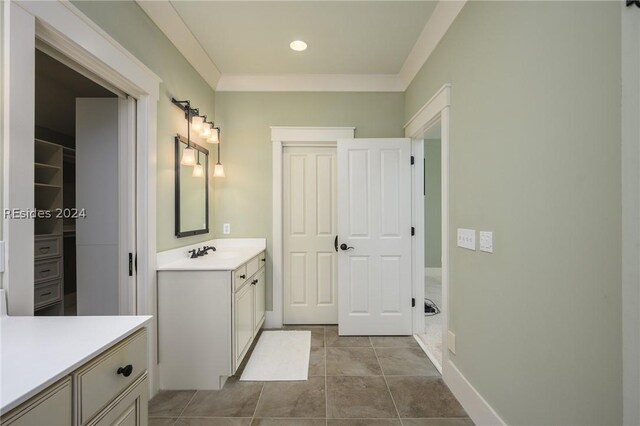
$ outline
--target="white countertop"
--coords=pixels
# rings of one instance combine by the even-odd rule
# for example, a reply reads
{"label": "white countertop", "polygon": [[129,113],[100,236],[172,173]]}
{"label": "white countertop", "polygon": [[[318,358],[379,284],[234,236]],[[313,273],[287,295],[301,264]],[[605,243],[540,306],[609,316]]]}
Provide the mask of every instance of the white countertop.
{"label": "white countertop", "polygon": [[91,317],[87,316],[69,317],[21,317],[1,316],[0,321],[0,412],[5,413],[70,373],[115,343],[144,326],[153,317],[149,316],[101,316]]}
{"label": "white countertop", "polygon": [[218,239],[196,245],[196,247],[201,247],[204,245],[208,245],[216,247],[216,251],[200,257],[191,259],[188,254],[188,250],[195,247],[190,246],[172,250],[167,252],[159,253],[158,258],[157,271],[189,271],[191,270],[202,271],[208,270],[213,271],[231,271],[236,269],[266,249],[266,241],[263,239]]}

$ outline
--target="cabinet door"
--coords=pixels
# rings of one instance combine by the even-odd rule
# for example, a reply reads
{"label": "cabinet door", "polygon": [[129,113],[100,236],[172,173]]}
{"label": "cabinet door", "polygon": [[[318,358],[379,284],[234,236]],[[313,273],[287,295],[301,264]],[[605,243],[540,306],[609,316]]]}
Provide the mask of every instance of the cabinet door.
{"label": "cabinet door", "polygon": [[239,366],[247,351],[251,344],[253,336],[253,313],[254,309],[253,300],[253,286],[247,283],[235,294],[235,313],[234,330],[235,354],[236,368]]}
{"label": "cabinet door", "polygon": [[71,379],[67,378],[55,385],[37,395],[22,406],[2,417],[0,421],[1,425],[22,426],[39,426],[43,425],[54,426],[67,426],[72,424],[72,390]]}
{"label": "cabinet door", "polygon": [[264,267],[256,276],[257,281],[254,287],[254,336],[258,332],[262,324],[265,317],[266,290],[265,273]]}
{"label": "cabinet door", "polygon": [[146,373],[126,390],[112,403],[97,416],[90,424],[92,426],[146,426],[148,423],[148,388],[147,373]]}

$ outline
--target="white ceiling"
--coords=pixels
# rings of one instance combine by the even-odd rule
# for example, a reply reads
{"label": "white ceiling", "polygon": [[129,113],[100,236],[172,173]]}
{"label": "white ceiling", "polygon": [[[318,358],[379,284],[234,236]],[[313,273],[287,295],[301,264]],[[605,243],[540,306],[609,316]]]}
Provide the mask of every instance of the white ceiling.
{"label": "white ceiling", "polygon": [[[222,74],[305,75],[313,74],[398,74],[436,6],[437,1],[197,1],[181,1],[172,0],[171,4],[214,64]],[[293,52],[288,44],[295,39],[302,39],[310,45],[305,52]]]}

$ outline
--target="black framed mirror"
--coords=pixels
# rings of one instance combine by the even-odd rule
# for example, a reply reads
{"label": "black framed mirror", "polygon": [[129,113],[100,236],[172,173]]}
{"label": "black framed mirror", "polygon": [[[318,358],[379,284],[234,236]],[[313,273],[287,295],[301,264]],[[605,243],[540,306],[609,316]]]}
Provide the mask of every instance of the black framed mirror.
{"label": "black framed mirror", "polygon": [[209,151],[179,134],[175,138],[175,234],[178,238],[202,234],[209,232],[209,212],[208,161]]}

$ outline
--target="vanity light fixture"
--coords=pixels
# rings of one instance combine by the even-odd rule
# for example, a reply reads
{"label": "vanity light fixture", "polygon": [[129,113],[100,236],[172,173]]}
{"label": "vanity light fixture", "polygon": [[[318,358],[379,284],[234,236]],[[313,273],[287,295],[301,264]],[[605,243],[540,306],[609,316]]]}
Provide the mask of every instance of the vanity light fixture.
{"label": "vanity light fixture", "polygon": [[218,132],[219,128],[215,127],[214,123],[212,122],[205,122],[205,124],[209,124],[211,126],[211,130],[210,134],[206,137],[206,142],[214,144],[217,144],[219,141],[219,137]]}
{"label": "vanity light fixture", "polygon": [[206,118],[205,116],[195,115],[194,117],[193,115],[191,122],[191,126],[194,131],[201,131],[203,126],[203,124]]}
{"label": "vanity light fixture", "polygon": [[206,138],[205,139],[209,138],[212,132],[212,127],[210,123],[208,122],[203,122],[202,126],[202,130],[200,134],[202,138]]}
{"label": "vanity light fixture", "polygon": [[[225,174],[223,166],[220,161],[220,143],[218,142],[218,156],[217,163],[215,164],[213,176],[216,177],[220,178],[224,178]],[[218,141],[220,140],[220,129],[221,128],[218,127],[214,128],[214,133],[217,133],[218,137]]]}
{"label": "vanity light fixture", "polygon": [[192,176],[193,177],[202,177],[204,174],[204,170],[202,165],[200,164],[199,151],[197,153],[197,164],[195,164],[193,169]]}

